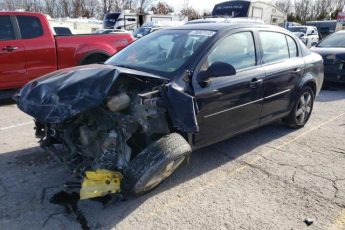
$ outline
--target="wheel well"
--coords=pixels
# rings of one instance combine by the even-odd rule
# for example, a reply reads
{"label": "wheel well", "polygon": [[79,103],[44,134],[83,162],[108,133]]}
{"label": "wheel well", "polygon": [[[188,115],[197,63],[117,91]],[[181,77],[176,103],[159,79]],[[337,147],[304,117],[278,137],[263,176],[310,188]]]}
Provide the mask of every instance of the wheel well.
{"label": "wheel well", "polygon": [[313,91],[314,95],[316,95],[316,84],[314,82],[310,81],[311,82],[308,82],[304,85],[310,87]]}
{"label": "wheel well", "polygon": [[91,53],[87,55],[80,61],[80,65],[82,65],[98,63],[100,63],[96,61],[98,60],[103,61],[109,58],[111,56],[107,55],[109,54],[98,52],[94,53]]}

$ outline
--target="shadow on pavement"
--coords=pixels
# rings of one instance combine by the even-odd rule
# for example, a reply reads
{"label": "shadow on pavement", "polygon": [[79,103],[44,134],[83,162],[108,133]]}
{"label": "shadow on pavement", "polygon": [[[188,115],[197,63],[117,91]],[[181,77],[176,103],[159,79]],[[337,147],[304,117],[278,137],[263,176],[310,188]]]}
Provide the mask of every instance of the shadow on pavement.
{"label": "shadow on pavement", "polygon": [[15,101],[11,99],[0,99],[0,108],[2,106],[15,104]]}
{"label": "shadow on pavement", "polygon": [[[31,226],[34,228],[49,228],[55,225],[61,223],[61,218],[66,218],[67,210],[63,210],[60,206],[49,203],[49,199],[62,190],[62,186],[67,179],[70,172],[59,163],[53,162],[49,155],[38,148],[29,149],[0,154],[0,180],[2,188],[0,188],[0,201],[3,205],[0,208],[0,213],[8,212],[6,213],[16,212],[16,207],[12,204],[20,202],[23,213],[31,211],[35,213],[35,222],[38,226]],[[141,197],[131,197],[126,201],[119,201],[109,205],[105,209],[100,202],[92,201],[82,201],[78,202],[78,212],[82,213],[86,220],[83,224],[83,229],[95,229],[100,228],[111,229],[128,216],[147,200],[162,192],[172,189],[178,185],[198,177],[225,164],[234,160],[252,150],[293,132],[294,130],[287,128],[282,123],[276,123],[235,137],[225,141],[197,151],[193,153],[189,164],[183,166],[174,174],[153,191]],[[25,190],[24,194],[16,190],[16,181],[24,181],[21,190]],[[76,213],[69,213],[77,220]],[[1,195],[1,189],[6,192]],[[0,215],[0,220],[5,217]],[[13,221],[19,221],[14,218]]]}
{"label": "shadow on pavement", "polygon": [[[345,84],[332,84],[321,90],[320,94],[321,95],[316,98],[316,101],[321,102],[330,102],[334,101],[341,100],[345,99]],[[322,97],[320,96],[323,95]]]}

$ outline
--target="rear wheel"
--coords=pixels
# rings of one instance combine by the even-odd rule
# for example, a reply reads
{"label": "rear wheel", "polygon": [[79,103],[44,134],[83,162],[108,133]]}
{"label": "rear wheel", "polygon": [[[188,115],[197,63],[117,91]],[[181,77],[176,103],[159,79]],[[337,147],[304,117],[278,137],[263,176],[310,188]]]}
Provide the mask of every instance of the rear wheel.
{"label": "rear wheel", "polygon": [[312,89],[308,86],[305,86],[301,91],[298,96],[294,107],[288,116],[283,120],[291,127],[296,128],[300,128],[305,126],[305,125],[308,121],[312,112],[314,101],[314,93]]}
{"label": "rear wheel", "polygon": [[131,161],[127,176],[129,180],[129,189],[133,195],[138,195],[143,194],[157,187],[159,184],[173,173],[191,153],[191,148],[187,141],[180,135],[176,133],[172,133],[163,137],[150,145],[140,153]]}

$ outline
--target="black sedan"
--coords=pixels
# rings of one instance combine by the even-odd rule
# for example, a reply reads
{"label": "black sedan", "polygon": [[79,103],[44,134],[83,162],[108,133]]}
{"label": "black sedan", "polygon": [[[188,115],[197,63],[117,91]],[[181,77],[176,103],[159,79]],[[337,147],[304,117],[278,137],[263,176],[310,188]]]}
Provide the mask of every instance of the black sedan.
{"label": "black sedan", "polygon": [[18,107],[36,119],[36,134],[43,148],[55,155],[60,160],[74,167],[74,181],[81,183],[81,199],[128,191],[138,195],[151,190],[175,171],[193,150],[210,145],[277,120],[282,118],[290,127],[301,128],[306,124],[312,113],[314,99],[320,91],[323,80],[323,62],[321,56],[308,50],[294,35],[282,28],[259,24],[206,23],[181,26],[152,33],[133,43],[112,57],[103,65],[90,65],[60,70],[28,83],[16,96]]}
{"label": "black sedan", "polygon": [[319,54],[323,57],[324,61],[325,71],[324,69],[325,78],[325,82],[339,82],[345,83],[345,31],[339,31],[327,37],[314,47],[311,50]]}

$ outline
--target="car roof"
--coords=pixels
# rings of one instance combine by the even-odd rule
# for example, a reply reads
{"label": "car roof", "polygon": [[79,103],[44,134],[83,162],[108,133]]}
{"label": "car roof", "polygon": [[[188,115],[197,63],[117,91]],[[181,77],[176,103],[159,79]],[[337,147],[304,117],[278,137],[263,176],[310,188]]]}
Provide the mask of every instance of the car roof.
{"label": "car roof", "polygon": [[170,30],[204,30],[219,31],[235,29],[242,28],[263,28],[272,29],[278,31],[284,32],[288,31],[281,27],[271,25],[263,24],[257,23],[259,24],[251,23],[238,23],[224,22],[221,22],[217,23],[202,23],[190,24],[186,24],[182,26],[172,27],[174,28],[167,28]]}

